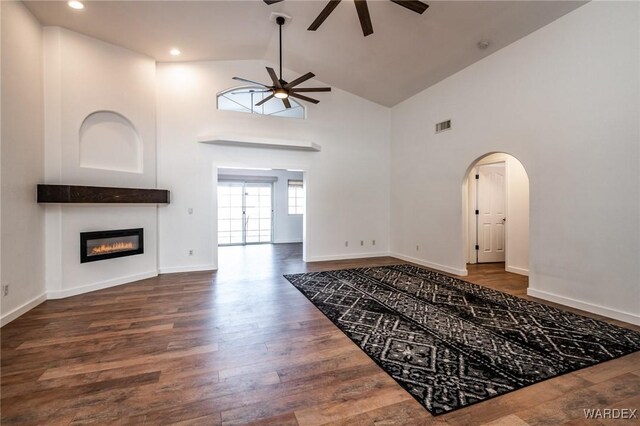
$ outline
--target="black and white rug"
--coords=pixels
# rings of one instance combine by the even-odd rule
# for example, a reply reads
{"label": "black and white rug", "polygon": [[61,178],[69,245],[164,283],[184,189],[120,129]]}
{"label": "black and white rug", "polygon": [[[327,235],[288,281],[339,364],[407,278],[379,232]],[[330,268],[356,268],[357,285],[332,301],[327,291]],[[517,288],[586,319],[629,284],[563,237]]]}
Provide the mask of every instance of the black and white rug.
{"label": "black and white rug", "polygon": [[527,300],[411,265],[390,266],[288,275],[284,276],[330,319],[367,354],[434,415],[442,414],[563,374],[640,350],[640,333]]}

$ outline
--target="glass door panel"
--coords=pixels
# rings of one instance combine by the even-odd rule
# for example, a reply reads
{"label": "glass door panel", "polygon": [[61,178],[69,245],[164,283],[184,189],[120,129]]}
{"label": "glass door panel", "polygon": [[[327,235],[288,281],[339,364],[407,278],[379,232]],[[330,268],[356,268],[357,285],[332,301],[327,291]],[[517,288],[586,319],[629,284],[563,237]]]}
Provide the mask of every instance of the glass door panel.
{"label": "glass door panel", "polygon": [[242,183],[225,182],[218,185],[218,244],[243,244],[243,187]]}
{"label": "glass door panel", "polygon": [[261,183],[247,183],[245,186],[246,243],[265,243],[272,242],[272,228],[271,224],[272,220],[272,185]]}

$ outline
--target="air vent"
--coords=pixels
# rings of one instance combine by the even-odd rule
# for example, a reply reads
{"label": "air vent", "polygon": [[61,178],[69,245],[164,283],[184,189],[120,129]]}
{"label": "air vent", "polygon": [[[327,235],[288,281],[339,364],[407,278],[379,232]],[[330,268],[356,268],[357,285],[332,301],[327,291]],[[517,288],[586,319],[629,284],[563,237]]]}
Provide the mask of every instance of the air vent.
{"label": "air vent", "polygon": [[451,120],[447,120],[436,124],[436,133],[438,133],[451,129]]}

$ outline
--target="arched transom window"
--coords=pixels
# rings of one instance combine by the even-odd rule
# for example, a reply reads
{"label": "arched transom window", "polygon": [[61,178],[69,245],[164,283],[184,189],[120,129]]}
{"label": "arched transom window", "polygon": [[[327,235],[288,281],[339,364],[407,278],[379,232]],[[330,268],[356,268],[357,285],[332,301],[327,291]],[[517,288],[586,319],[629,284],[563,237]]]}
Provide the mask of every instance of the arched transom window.
{"label": "arched transom window", "polygon": [[293,99],[289,98],[291,108],[286,108],[281,99],[273,98],[259,106],[254,106],[272,93],[270,92],[264,92],[265,88],[260,86],[244,86],[227,89],[217,94],[217,109],[223,110],[284,117],[305,119],[305,107]]}

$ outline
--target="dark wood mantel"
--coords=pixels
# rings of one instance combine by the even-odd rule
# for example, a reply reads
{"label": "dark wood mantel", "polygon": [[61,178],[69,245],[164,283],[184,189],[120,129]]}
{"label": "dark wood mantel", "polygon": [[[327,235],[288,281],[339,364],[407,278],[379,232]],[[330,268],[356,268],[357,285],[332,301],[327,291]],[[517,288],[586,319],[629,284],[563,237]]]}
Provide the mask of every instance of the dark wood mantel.
{"label": "dark wood mantel", "polygon": [[168,204],[170,201],[170,190],[156,189],[126,188],[86,186],[37,184],[37,203],[145,203]]}

